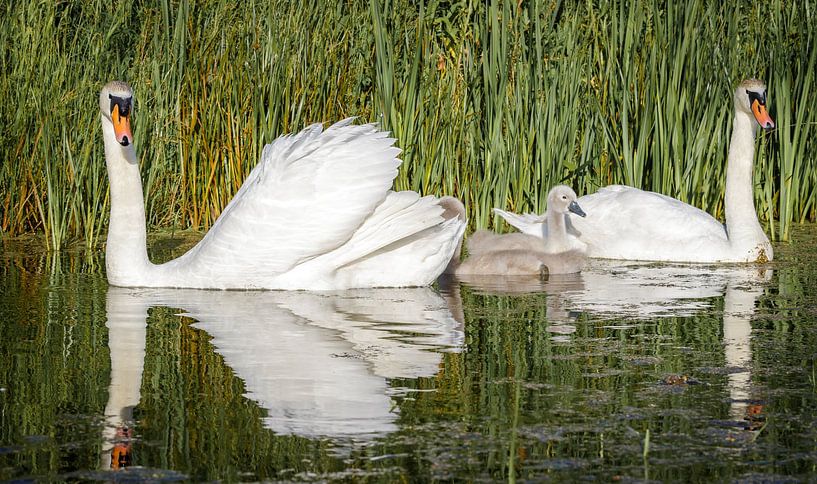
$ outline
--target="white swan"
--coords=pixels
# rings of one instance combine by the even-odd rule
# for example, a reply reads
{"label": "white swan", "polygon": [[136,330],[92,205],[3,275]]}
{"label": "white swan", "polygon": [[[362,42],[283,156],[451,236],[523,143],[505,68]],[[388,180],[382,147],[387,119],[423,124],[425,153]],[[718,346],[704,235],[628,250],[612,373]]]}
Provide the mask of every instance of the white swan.
{"label": "white swan", "polygon": [[[568,211],[585,218],[585,213],[576,201],[577,197],[575,193],[570,187],[560,185],[553,188],[548,195],[548,210],[544,217],[547,221],[548,233],[546,240],[527,234],[498,234],[485,230],[478,231],[469,238],[468,245],[469,258],[455,266],[453,271],[457,276],[470,275],[538,275],[545,272],[549,274],[566,274],[580,272],[586,260],[586,248],[569,239],[566,229],[566,222]],[[458,256],[456,252],[452,260],[457,261]]]}
{"label": "white swan", "polygon": [[111,214],[106,251],[107,278],[115,286],[179,287],[229,289],[300,289],[323,290],[372,287],[421,286],[431,284],[446,267],[466,227],[460,218],[445,219],[437,199],[408,191],[395,192],[390,189],[400,163],[394,141],[373,125],[352,125],[349,119],[326,128],[315,124],[294,135],[280,137],[264,148],[260,161],[204,238],[186,254],[165,264],[153,265],[147,257],[144,204],[138,165],[130,129],[133,92],[124,82],[112,81],[100,93],[101,119],[111,194]]}
{"label": "white swan", "polygon": [[[773,259],[773,248],[758,221],[754,205],[752,184],[754,140],[758,124],[765,128],[773,128],[774,124],[766,109],[766,87],[761,81],[750,79],[742,82],[734,92],[735,115],[728,156],[725,195],[726,225],[720,222],[702,210],[667,196],[626,186],[610,186],[580,198],[579,203],[590,213],[585,220],[570,220],[569,232],[588,245],[588,256],[597,258],[710,263],[717,262],[764,262]],[[518,215],[495,209],[507,222],[523,232],[541,237],[547,230],[541,217],[530,214]]]}

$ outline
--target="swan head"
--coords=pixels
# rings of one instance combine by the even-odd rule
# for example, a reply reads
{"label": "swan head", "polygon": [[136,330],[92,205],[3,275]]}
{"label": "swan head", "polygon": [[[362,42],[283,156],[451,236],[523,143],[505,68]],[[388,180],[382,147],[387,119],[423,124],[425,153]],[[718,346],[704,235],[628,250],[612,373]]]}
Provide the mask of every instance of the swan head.
{"label": "swan head", "polygon": [[741,82],[735,92],[735,96],[734,100],[736,109],[745,113],[753,115],[760,126],[765,129],[772,129],[775,125],[767,110],[766,103],[766,85],[762,81],[755,79],[748,79]]}
{"label": "swan head", "polygon": [[585,218],[586,214],[581,208],[577,202],[577,196],[573,189],[565,185],[557,185],[549,192],[547,201],[548,203],[548,209],[552,208],[558,213],[565,213],[570,212]]}
{"label": "swan head", "polygon": [[100,109],[103,119],[110,121],[113,127],[117,142],[123,146],[127,146],[133,143],[133,137],[130,126],[130,117],[132,113],[133,105],[133,91],[127,83],[120,81],[111,81],[103,87],[100,93]]}

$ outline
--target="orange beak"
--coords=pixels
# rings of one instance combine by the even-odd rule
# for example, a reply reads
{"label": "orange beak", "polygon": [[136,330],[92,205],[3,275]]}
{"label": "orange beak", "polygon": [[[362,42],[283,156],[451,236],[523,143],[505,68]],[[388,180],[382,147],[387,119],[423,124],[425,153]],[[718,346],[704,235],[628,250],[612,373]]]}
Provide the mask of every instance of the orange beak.
{"label": "orange beak", "polygon": [[119,110],[119,106],[115,104],[111,114],[116,139],[122,146],[127,146],[133,142],[133,136],[131,130],[129,116],[120,116]]}
{"label": "orange beak", "polygon": [[774,122],[768,113],[764,104],[763,104],[758,100],[756,99],[752,101],[752,111],[756,119],[760,126],[766,129],[770,129],[775,127]]}

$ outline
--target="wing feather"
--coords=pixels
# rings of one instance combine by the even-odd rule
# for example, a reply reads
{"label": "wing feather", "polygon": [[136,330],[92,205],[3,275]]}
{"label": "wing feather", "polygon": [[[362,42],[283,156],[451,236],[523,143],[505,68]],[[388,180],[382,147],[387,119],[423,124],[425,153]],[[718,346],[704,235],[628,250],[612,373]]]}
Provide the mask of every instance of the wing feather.
{"label": "wing feather", "polygon": [[297,134],[280,137],[265,147],[259,163],[251,172],[240,189],[202,241],[185,255],[172,262],[196,274],[209,273],[224,281],[245,279],[248,272],[259,278],[272,277],[316,256],[329,252],[346,243],[387,196],[400,163],[397,156],[401,150],[393,146],[395,140],[372,124],[354,125],[347,119],[325,129],[319,124],[312,125]]}

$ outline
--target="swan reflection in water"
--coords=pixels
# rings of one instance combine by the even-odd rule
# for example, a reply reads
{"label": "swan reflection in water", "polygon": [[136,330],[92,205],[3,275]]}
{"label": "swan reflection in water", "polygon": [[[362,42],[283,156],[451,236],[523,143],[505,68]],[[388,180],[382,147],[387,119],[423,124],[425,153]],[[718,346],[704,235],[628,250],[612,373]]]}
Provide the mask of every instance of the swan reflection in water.
{"label": "swan reflection in water", "polygon": [[396,430],[397,411],[390,397],[401,390],[390,387],[388,379],[425,377],[437,374],[444,352],[460,352],[464,339],[461,322],[453,317],[442,297],[430,288],[345,291],[341,293],[204,291],[192,290],[134,289],[109,287],[106,304],[111,360],[111,380],[105,414],[103,468],[129,466],[128,449],[134,408],[139,402],[145,351],[146,321],[149,308],[159,306],[178,308],[197,322],[193,326],[208,332],[216,352],[245,384],[246,395],[266,410],[265,425],[276,433],[310,437],[367,438]]}
{"label": "swan reflection in water", "polygon": [[[723,342],[725,362],[728,372],[730,417],[743,420],[752,410],[748,403],[751,397],[751,319],[758,299],[764,292],[772,276],[772,270],[763,266],[749,265],[703,265],[652,263],[592,259],[581,274],[552,276],[546,280],[535,277],[457,277],[459,281],[481,293],[502,294],[543,293],[547,294],[546,313],[548,331],[556,334],[551,338],[555,341],[569,342],[571,333],[575,332],[576,317],[583,313],[592,315],[596,319],[634,320],[676,316],[691,316],[703,310],[711,308],[715,298],[723,297]],[[440,281],[445,295],[458,294],[459,288],[455,279]]]}
{"label": "swan reflection in water", "polygon": [[388,379],[433,376],[438,372],[444,351],[460,351],[464,345],[462,303],[459,291],[461,282],[482,293],[546,293],[548,327],[554,341],[570,342],[578,314],[586,313],[597,319],[639,319],[690,315],[712,306],[714,298],[723,297],[723,346],[728,375],[730,414],[735,419],[745,418],[751,391],[751,319],[757,301],[771,277],[771,271],[757,266],[703,266],[632,263],[593,260],[582,274],[548,278],[479,278],[441,279],[442,296],[428,288],[347,291],[339,294],[296,292],[242,292],[109,288],[107,306],[112,373],[106,415],[104,468],[127,465],[132,409],[139,401],[145,350],[147,309],[158,306],[178,308],[197,321],[194,325],[210,334],[215,350],[245,383],[247,395],[267,411],[266,426],[277,433],[313,437],[364,438],[396,431],[396,414],[390,398],[399,390],[390,387]]}

